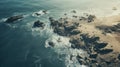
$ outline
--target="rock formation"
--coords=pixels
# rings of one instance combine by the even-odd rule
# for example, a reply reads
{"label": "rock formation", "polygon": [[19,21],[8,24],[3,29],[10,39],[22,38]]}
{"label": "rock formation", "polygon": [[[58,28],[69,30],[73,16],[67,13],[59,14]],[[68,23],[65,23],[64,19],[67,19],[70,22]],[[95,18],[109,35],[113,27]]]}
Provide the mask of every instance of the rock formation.
{"label": "rock formation", "polygon": [[34,22],[33,27],[34,28],[39,27],[44,28],[45,24],[42,22],[38,20]]}
{"label": "rock formation", "polygon": [[[51,25],[52,29],[53,27],[54,33],[56,33],[61,36],[69,37],[70,38],[71,48],[74,49],[82,49],[86,51],[89,55],[88,57],[82,58],[80,55],[76,56],[76,58],[80,64],[87,65],[90,67],[110,67],[114,65],[116,65],[116,67],[120,67],[119,66],[120,61],[116,63],[116,61],[115,63],[116,59],[113,61],[114,58],[116,58],[120,59],[120,56],[116,57],[117,56],[113,56],[114,54],[114,50],[111,48],[106,48],[109,44],[106,42],[100,40],[102,39],[98,36],[92,35],[90,35],[88,31],[88,33],[83,33],[80,29],[82,28],[81,24],[83,24],[85,22],[89,23],[87,24],[94,22],[94,21],[96,18],[96,16],[94,15],[87,15],[87,17],[81,17],[77,19],[79,20],[75,20],[72,18],[73,19],[65,18],[61,18],[57,20],[51,17],[49,18]],[[118,25],[111,26],[113,27],[101,26],[96,27],[102,30],[104,30],[108,32],[114,32],[112,31],[119,32],[120,24],[116,24]],[[109,57],[112,55],[113,57]],[[83,31],[86,30],[85,28]],[[106,59],[108,58],[111,60]]]}
{"label": "rock formation", "polygon": [[8,18],[6,21],[6,23],[12,23],[23,18],[23,15],[16,15],[18,16],[13,16]]}

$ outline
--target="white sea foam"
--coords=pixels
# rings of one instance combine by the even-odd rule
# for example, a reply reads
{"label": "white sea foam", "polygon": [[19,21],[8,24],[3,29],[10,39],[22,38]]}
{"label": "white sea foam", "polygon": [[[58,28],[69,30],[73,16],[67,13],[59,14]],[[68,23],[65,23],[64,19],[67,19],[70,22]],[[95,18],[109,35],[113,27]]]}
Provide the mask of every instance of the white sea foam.
{"label": "white sea foam", "polygon": [[45,10],[41,10],[37,12],[35,12],[31,15],[33,16],[36,17],[39,17],[45,14],[51,13],[47,11],[45,12],[47,13],[43,12]]}
{"label": "white sea foam", "polygon": [[0,18],[0,23],[4,22],[8,19],[6,18],[2,18],[1,20]]}
{"label": "white sea foam", "polygon": [[[54,51],[60,55],[64,55],[66,57],[62,58],[60,56],[59,60],[60,59],[64,60],[66,67],[88,67],[84,65],[80,65],[80,64],[76,58],[77,55],[83,56],[83,57],[87,56],[87,53],[84,51],[80,49],[72,49],[71,47],[71,43],[69,42],[69,38],[60,36],[56,34],[52,35],[46,42],[45,48],[46,46],[46,48],[51,47]],[[54,42],[55,45],[56,46],[52,47],[47,43],[51,41]],[[71,60],[70,58],[71,54],[73,56]]]}
{"label": "white sea foam", "polygon": [[32,28],[32,32],[33,36],[35,36],[39,35],[45,37],[50,37],[53,33],[53,29],[51,29],[48,23],[44,23],[47,25],[43,28],[38,28],[40,27],[36,28]]}

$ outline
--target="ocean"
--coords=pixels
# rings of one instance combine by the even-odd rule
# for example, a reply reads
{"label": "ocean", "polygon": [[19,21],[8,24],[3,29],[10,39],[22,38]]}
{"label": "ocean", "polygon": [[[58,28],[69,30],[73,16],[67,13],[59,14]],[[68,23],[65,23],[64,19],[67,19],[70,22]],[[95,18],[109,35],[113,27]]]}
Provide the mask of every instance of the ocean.
{"label": "ocean", "polygon": [[[50,23],[48,19],[50,17],[58,18],[63,17],[65,13],[68,13],[68,16],[74,15],[71,12],[71,10],[75,10],[77,11],[77,15],[81,15],[84,13],[89,13],[97,15],[98,17],[112,15],[110,14],[114,14],[120,11],[114,11],[113,12],[112,7],[118,7],[118,9],[119,9],[118,5],[120,4],[119,0],[99,0],[101,1],[95,0],[0,0],[0,67],[86,67],[88,66],[80,65],[78,61],[74,58],[74,61],[70,61],[70,55],[75,55],[80,54],[87,55],[85,51],[76,49],[71,49],[70,47],[69,38],[60,36],[54,33],[50,26]],[[5,24],[4,21],[7,18],[11,16],[17,15],[21,15],[19,14],[24,14],[25,17],[17,23],[13,24]],[[33,23],[37,20],[43,21],[46,24],[45,29],[42,30],[38,28],[36,29],[32,29]],[[33,13],[41,10],[46,10],[50,13],[41,16],[39,17],[33,16]],[[48,45],[48,41],[52,41],[55,42],[56,46],[53,48]],[[58,43],[57,41],[58,37],[62,39],[62,43]]]}

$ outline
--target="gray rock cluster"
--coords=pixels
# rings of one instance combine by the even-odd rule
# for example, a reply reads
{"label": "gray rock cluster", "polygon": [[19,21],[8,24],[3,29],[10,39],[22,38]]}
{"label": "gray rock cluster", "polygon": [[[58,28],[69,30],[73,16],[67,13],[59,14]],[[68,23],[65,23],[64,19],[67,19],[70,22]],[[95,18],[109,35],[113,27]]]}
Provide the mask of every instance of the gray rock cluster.
{"label": "gray rock cluster", "polygon": [[[74,49],[82,49],[86,51],[89,55],[89,56],[84,58],[80,56],[81,55],[76,56],[76,58],[80,64],[87,65],[90,67],[111,67],[115,65],[117,66],[115,67],[119,67],[120,61],[117,62],[116,62],[118,58],[120,60],[120,54],[117,58],[113,57],[115,58],[108,56],[108,55],[113,53],[114,52],[112,48],[105,48],[108,44],[109,43],[103,42],[100,41],[100,37],[94,36],[89,36],[89,34],[82,33],[82,32],[78,30],[78,27],[80,23],[67,21],[67,19],[66,18],[62,18],[58,20],[56,20],[51,17],[49,19],[51,23],[51,25],[54,30],[54,32],[61,36],[63,36],[70,37],[70,41],[69,41],[71,44],[71,48]],[[91,18],[88,18],[91,20],[88,22],[90,22],[94,21],[90,19],[93,18],[94,17],[90,16]],[[110,59],[106,58],[103,57],[107,55],[109,58]],[[119,23],[117,26],[113,26],[118,28],[119,26],[118,27]],[[54,43],[50,44],[52,43],[49,44],[51,45]],[[70,60],[72,57],[71,55],[71,57]]]}
{"label": "gray rock cluster", "polygon": [[[88,52],[89,56],[90,57],[83,58],[79,58],[77,57],[78,60],[80,64],[84,64],[89,66],[92,67],[104,67],[105,64],[105,67],[108,67],[114,65],[112,64],[116,64],[117,66],[118,67],[119,62],[117,62],[117,65],[116,62],[111,60],[107,60],[105,57],[103,60],[102,55],[106,55],[112,53],[113,51],[113,49],[109,49],[105,48],[107,45],[107,43],[102,42],[101,43],[99,39],[101,38],[98,37],[94,37],[96,36],[91,37],[87,34],[81,34],[80,37],[80,39],[74,39],[71,41],[70,41],[73,45],[70,47],[74,49],[79,49],[79,48],[84,50]],[[81,46],[81,42],[84,42],[84,45]],[[111,56],[109,59],[113,59]],[[119,57],[120,59],[120,56]]]}
{"label": "gray rock cluster", "polygon": [[38,20],[34,22],[33,27],[34,28],[35,28],[39,27],[44,28],[45,24],[42,22]]}
{"label": "gray rock cluster", "polygon": [[84,20],[82,21],[87,21],[88,23],[93,22],[96,17],[95,15],[91,15],[87,14],[86,17],[82,17],[84,16],[80,17],[79,21],[80,19],[80,21]]}
{"label": "gray rock cluster", "polygon": [[35,12],[34,15],[36,16],[40,16],[44,14],[47,14],[49,12],[46,10],[42,10],[38,12]]}
{"label": "gray rock cluster", "polygon": [[108,26],[97,26],[95,27],[101,30],[105,33],[111,33],[116,32],[120,33],[120,23],[116,24],[118,25]]}
{"label": "gray rock cluster", "polygon": [[[49,19],[51,23],[51,25],[54,30],[54,32],[62,36],[65,36],[76,35],[80,33],[79,29],[78,31],[77,28],[79,25],[79,23],[75,22],[76,23],[68,24],[68,23],[67,19],[63,18],[62,18],[58,20],[56,20],[51,17]],[[61,20],[62,20],[62,21],[61,22]]]}

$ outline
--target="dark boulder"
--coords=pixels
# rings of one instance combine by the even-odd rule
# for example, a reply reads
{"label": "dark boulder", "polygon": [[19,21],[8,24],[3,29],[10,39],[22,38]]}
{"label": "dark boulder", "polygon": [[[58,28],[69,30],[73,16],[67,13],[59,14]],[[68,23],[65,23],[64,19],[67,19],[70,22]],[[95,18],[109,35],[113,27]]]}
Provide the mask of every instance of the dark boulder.
{"label": "dark boulder", "polygon": [[117,28],[113,26],[114,27],[110,27],[110,30],[116,32],[117,30]]}
{"label": "dark boulder", "polygon": [[88,19],[87,17],[88,21],[89,22],[93,22],[96,17],[95,15],[88,15]]}
{"label": "dark boulder", "polygon": [[55,20],[56,21],[52,21],[51,24],[52,27],[58,27],[59,24],[60,26],[59,21]]}
{"label": "dark boulder", "polygon": [[78,20],[83,21],[81,20],[85,21],[90,22],[88,23],[95,21],[93,20],[97,17],[94,15],[85,15],[88,17],[82,17],[84,16],[80,17],[80,19]]}
{"label": "dark boulder", "polygon": [[97,63],[97,60],[93,59],[90,61],[93,63]]}
{"label": "dark boulder", "polygon": [[72,55],[70,55],[70,59],[71,61],[74,56]]}
{"label": "dark boulder", "polygon": [[34,22],[33,27],[33,28],[40,27],[44,28],[45,24],[42,22],[38,20]]}
{"label": "dark boulder", "polygon": [[84,60],[78,59],[78,61],[80,64],[81,65],[86,65],[86,62]]}
{"label": "dark boulder", "polygon": [[97,42],[95,41],[99,41],[100,37],[96,37],[95,36],[91,37],[91,40]]}
{"label": "dark boulder", "polygon": [[72,17],[77,18],[78,16],[73,15]]}
{"label": "dark boulder", "polygon": [[60,22],[58,22],[58,26],[60,27],[64,27],[64,23]]}
{"label": "dark boulder", "polygon": [[76,35],[80,33],[80,31],[78,30],[73,30],[69,33],[72,35]]}
{"label": "dark boulder", "polygon": [[81,44],[73,44],[72,43],[71,48],[76,49],[77,49],[84,48],[79,45]]}
{"label": "dark boulder", "polygon": [[94,36],[90,37],[87,35],[83,37],[85,39],[83,40],[87,42],[85,43],[91,43],[92,44],[97,42],[98,40],[99,42],[100,37],[98,37]]}
{"label": "dark boulder", "polygon": [[94,43],[95,39],[94,41],[94,38],[92,38],[87,34],[81,34],[80,37],[81,35],[81,40],[85,42],[86,44],[86,45],[90,43]]}
{"label": "dark boulder", "polygon": [[113,26],[120,29],[120,23],[119,23],[116,25]]}
{"label": "dark boulder", "polygon": [[56,44],[52,42],[48,42],[48,44],[52,47],[56,46],[54,45]]}
{"label": "dark boulder", "polygon": [[69,42],[73,44],[80,44],[81,41],[78,39],[74,39],[74,38],[69,41]]}
{"label": "dark boulder", "polygon": [[68,42],[72,43],[71,46],[71,48],[76,49],[84,49],[85,51],[85,45],[83,44],[81,44],[81,40],[79,39],[72,39]]}
{"label": "dark boulder", "polygon": [[110,61],[106,61],[106,64],[109,65],[113,62]]}
{"label": "dark boulder", "polygon": [[118,25],[108,26],[103,25],[105,26],[101,25],[103,26],[97,26],[95,27],[101,30],[106,33],[118,32],[119,34],[120,30],[120,23],[116,24]]}
{"label": "dark boulder", "polygon": [[46,10],[41,11],[45,14],[47,14],[49,12]]}
{"label": "dark boulder", "polygon": [[93,48],[98,49],[100,49],[105,47],[109,44],[107,43],[96,43],[95,47]]}
{"label": "dark boulder", "polygon": [[36,16],[40,16],[41,14],[36,12],[35,14]]}
{"label": "dark boulder", "polygon": [[80,17],[79,20],[82,21],[83,20],[84,21],[88,19],[85,17]]}
{"label": "dark boulder", "polygon": [[112,33],[111,28],[111,27],[103,25],[101,26],[97,26],[95,27],[101,30],[106,33]]}
{"label": "dark boulder", "polygon": [[81,65],[87,65],[87,63],[81,56],[77,55],[76,58]]}
{"label": "dark boulder", "polygon": [[105,54],[107,54],[113,52],[113,49],[101,49],[103,50],[98,50],[97,52],[102,55]]}
{"label": "dark boulder", "polygon": [[61,39],[62,38],[58,38],[57,42],[62,42]]}
{"label": "dark boulder", "polygon": [[40,16],[48,13],[47,10],[42,10],[38,12],[35,12],[34,15],[36,16]]}
{"label": "dark boulder", "polygon": [[120,60],[120,53],[117,58]]}
{"label": "dark boulder", "polygon": [[78,13],[77,12],[76,10],[74,10],[70,12],[74,13]]}
{"label": "dark boulder", "polygon": [[79,59],[84,59],[79,55],[77,55],[76,58]]}
{"label": "dark boulder", "polygon": [[6,21],[6,23],[13,23],[15,21],[19,20],[23,18],[23,15],[16,15],[18,16],[13,16],[8,18]]}
{"label": "dark boulder", "polygon": [[97,58],[98,54],[90,54],[90,56],[88,57],[93,58]]}
{"label": "dark boulder", "polygon": [[57,26],[59,22],[55,20],[52,20],[51,23],[52,28],[53,27]]}
{"label": "dark boulder", "polygon": [[58,20],[54,20],[51,16],[49,19],[51,24],[50,24],[53,28],[56,27],[64,27],[64,23],[63,23]]}
{"label": "dark boulder", "polygon": [[54,18],[53,17],[49,17],[49,21],[54,21]]}
{"label": "dark boulder", "polygon": [[76,26],[72,25],[70,26],[65,26],[65,30],[68,31],[72,31],[70,30],[76,29]]}
{"label": "dark boulder", "polygon": [[100,63],[101,67],[110,67],[105,63],[107,62],[102,62]]}
{"label": "dark boulder", "polygon": [[54,33],[58,33],[56,34],[63,36],[67,36],[67,34],[63,27],[55,27],[54,32]]}
{"label": "dark boulder", "polygon": [[98,67],[95,63],[91,63],[89,67]]}
{"label": "dark boulder", "polygon": [[66,31],[70,31],[69,32],[73,30],[74,29],[76,29],[79,25],[76,23],[71,24],[73,25],[67,25],[64,27]]}

